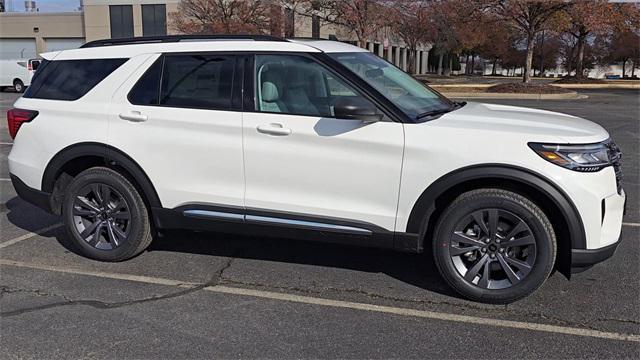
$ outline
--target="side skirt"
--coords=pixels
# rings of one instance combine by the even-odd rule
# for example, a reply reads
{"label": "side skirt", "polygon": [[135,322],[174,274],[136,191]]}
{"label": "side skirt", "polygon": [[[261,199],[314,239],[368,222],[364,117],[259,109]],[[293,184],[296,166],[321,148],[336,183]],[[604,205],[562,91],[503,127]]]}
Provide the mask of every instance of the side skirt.
{"label": "side skirt", "polygon": [[153,220],[158,229],[184,229],[294,239],[397,250],[398,251],[417,253],[422,252],[421,243],[418,234],[392,232],[371,224],[340,219],[275,212],[252,209],[232,208],[196,205],[192,206],[187,205],[175,209],[157,208],[152,208]]}

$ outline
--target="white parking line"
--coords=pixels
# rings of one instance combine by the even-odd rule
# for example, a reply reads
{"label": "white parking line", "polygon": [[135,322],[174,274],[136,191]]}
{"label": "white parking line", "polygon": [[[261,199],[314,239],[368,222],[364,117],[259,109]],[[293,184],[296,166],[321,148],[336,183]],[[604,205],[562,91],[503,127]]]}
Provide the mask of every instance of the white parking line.
{"label": "white parking line", "polygon": [[5,248],[12,245],[31,238],[51,230],[62,226],[61,222],[56,224],[52,225],[35,231],[36,232],[31,232],[7,241],[5,242],[0,243],[0,249]]}
{"label": "white parking line", "polygon": [[11,180],[8,178],[0,178],[0,181],[10,182]]}
{"label": "white parking line", "polygon": [[622,224],[623,226],[636,227],[640,227],[640,223],[631,223],[623,222]]}
{"label": "white parking line", "polygon": [[[475,324],[475,325],[517,329],[577,336],[623,341],[640,342],[640,335],[592,330],[580,328],[550,325],[546,324],[486,318],[404,308],[377,305],[312,297],[283,293],[223,286],[204,287],[204,290],[216,293],[228,294],[273,300],[294,302],[298,303],[381,313],[445,321]],[[34,269],[48,271],[138,282],[183,287],[192,287],[198,284],[183,282],[171,279],[96,271],[36,264],[0,259],[0,265]]]}
{"label": "white parking line", "polygon": [[43,265],[39,264],[33,264],[24,262],[0,259],[0,265],[28,268],[47,271],[90,276],[113,279],[130,281],[144,283],[170,286],[189,287],[198,285],[170,279],[135,275],[114,273],[108,273],[104,272],[78,269],[64,267]]}
{"label": "white parking line", "polygon": [[407,316],[455,322],[469,323],[479,325],[518,329],[597,338],[626,341],[640,342],[640,335],[598,331],[589,329],[559,326],[545,324],[486,318],[428,311],[394,307],[327,299],[248,289],[220,286],[204,288],[206,290],[215,292],[294,302],[309,304],[353,309]]}
{"label": "white parking line", "polygon": [[13,143],[11,142],[0,142],[0,145],[13,145]]}

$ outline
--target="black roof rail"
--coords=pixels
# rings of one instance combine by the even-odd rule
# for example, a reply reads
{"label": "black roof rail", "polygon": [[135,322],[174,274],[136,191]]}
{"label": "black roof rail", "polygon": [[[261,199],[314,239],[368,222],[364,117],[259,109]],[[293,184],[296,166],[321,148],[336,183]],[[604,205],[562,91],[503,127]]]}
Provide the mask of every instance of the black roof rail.
{"label": "black roof rail", "polygon": [[255,35],[233,34],[214,34],[212,35],[173,35],[161,36],[139,37],[125,38],[105,39],[88,42],[81,46],[80,48],[86,48],[106,46],[129,45],[151,43],[178,42],[182,41],[213,40],[242,40],[265,41],[287,41],[279,37],[268,35]]}

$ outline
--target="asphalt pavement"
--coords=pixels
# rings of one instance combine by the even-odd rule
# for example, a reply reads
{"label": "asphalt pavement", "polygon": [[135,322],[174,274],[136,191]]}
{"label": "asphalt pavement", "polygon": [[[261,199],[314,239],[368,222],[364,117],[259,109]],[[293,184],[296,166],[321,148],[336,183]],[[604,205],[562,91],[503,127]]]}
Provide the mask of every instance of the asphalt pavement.
{"label": "asphalt pavement", "polygon": [[49,215],[17,198],[8,178],[7,158],[12,142],[6,130],[5,111],[18,95],[0,92],[0,109],[3,114],[0,125],[0,353],[5,359],[32,358],[418,358],[637,358],[640,351],[640,136],[640,92],[633,90],[580,90],[590,98],[575,100],[482,100],[488,102],[548,109],[584,117],[605,126],[624,153],[623,168],[629,201],[620,247],[612,259],[568,280],[556,273],[535,294],[511,305],[495,306],[465,301],[450,291],[440,278],[428,256],[297,241],[172,230],[155,239],[150,248],[138,257],[122,263],[99,263],[73,254],[59,225],[60,218]]}

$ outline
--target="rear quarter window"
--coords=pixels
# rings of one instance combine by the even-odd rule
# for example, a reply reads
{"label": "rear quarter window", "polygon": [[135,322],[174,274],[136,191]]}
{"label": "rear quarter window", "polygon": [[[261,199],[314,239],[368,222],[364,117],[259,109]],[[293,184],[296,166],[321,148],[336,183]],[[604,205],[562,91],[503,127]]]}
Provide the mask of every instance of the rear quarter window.
{"label": "rear quarter window", "polygon": [[119,67],[129,59],[87,59],[85,60],[72,60],[48,61],[39,68],[24,96],[26,98],[73,101],[82,97]]}

